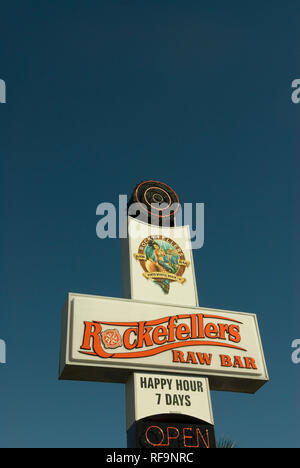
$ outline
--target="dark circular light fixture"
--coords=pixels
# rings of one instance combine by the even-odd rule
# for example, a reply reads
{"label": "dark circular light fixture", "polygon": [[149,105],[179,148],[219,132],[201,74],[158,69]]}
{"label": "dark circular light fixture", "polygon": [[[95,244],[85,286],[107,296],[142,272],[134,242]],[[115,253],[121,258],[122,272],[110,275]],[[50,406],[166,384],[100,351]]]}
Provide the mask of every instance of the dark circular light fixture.
{"label": "dark circular light fixture", "polygon": [[[159,181],[149,180],[140,183],[135,187],[128,205],[130,215],[138,218],[149,223],[160,225],[174,226],[174,218],[179,208],[180,204],[179,199],[175,191],[168,185]],[[133,214],[130,213],[130,206],[135,203],[138,210],[134,210]]]}

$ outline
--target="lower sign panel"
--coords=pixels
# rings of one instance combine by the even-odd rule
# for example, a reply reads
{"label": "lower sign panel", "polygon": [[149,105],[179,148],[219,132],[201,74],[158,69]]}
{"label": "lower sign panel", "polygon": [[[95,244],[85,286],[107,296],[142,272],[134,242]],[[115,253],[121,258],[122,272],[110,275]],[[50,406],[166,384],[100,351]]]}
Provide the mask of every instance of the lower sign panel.
{"label": "lower sign panel", "polygon": [[210,395],[208,378],[190,377],[183,375],[156,374],[150,373],[136,373],[135,371],[126,384],[126,410],[127,415],[126,428],[130,428],[135,421],[153,419],[153,415],[157,420],[168,421],[176,415],[177,421],[183,421],[199,422],[199,420],[212,425],[214,424]]}
{"label": "lower sign panel", "polygon": [[164,422],[149,420],[141,420],[135,422],[127,432],[127,444],[128,448],[168,448],[172,449],[181,448],[216,448],[214,429],[214,426],[209,424],[182,422]]}

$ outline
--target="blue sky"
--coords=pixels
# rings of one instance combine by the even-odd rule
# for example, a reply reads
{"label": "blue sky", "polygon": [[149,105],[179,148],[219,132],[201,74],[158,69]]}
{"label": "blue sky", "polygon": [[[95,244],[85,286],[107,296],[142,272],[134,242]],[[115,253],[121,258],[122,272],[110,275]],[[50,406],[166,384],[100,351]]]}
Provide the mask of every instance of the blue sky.
{"label": "blue sky", "polygon": [[115,297],[122,297],[120,241],[116,239],[99,240],[96,235],[96,206],[103,201],[117,203],[119,194],[130,194],[136,183],[146,179],[162,180],[174,188],[184,202],[205,203],[205,245],[194,253],[200,306],[245,311],[257,314],[271,381],[254,395],[212,392],[216,436],[233,438],[239,447],[299,447],[299,367],[291,362],[291,341],[300,337],[299,321],[298,212],[299,137],[300,105],[291,103],[291,82],[300,76],[299,2],[254,2],[144,1],[44,1],[1,3],[0,58],[0,78],[6,81],[8,103],[0,105],[1,213],[0,247],[1,258],[0,279],[1,289],[0,338],[7,342],[7,365],[0,365],[0,447],[125,447],[125,387],[117,384],[58,381],[58,364],[61,308],[69,291]]}

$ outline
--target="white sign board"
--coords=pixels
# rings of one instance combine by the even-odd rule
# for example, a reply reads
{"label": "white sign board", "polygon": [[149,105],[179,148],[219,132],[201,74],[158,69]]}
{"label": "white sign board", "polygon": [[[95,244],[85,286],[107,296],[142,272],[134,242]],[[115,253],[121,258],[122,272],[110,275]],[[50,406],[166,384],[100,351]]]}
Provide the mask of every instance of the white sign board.
{"label": "white sign board", "polygon": [[105,381],[125,383],[133,371],[173,373],[201,376],[207,376],[212,390],[235,391],[253,393],[268,380],[268,376],[256,318],[254,314],[194,307],[173,306],[122,299],[76,294],[69,293],[63,312],[60,369],[60,379]]}
{"label": "white sign board", "polygon": [[210,424],[214,424],[210,396],[208,378],[191,377],[179,375],[144,373],[134,373],[129,379],[126,385],[127,431],[135,421],[154,416],[172,414],[189,416]]}
{"label": "white sign board", "polygon": [[128,217],[128,238],[122,240],[123,297],[130,299],[177,305],[192,306],[198,306],[198,301],[189,226],[182,226],[169,228],[152,225]]}

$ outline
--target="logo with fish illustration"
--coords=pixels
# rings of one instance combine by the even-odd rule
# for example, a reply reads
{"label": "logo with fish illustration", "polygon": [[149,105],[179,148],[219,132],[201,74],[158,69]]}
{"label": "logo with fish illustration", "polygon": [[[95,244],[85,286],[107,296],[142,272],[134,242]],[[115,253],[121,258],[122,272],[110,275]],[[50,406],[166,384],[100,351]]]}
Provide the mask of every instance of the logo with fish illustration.
{"label": "logo with fish illustration", "polygon": [[160,286],[165,294],[169,294],[170,283],[177,282],[184,284],[186,280],[183,276],[186,268],[190,266],[190,262],[186,261],[183,251],[176,242],[169,238],[160,235],[156,236],[150,236],[142,241],[139,247],[138,252],[134,254],[135,259],[139,262],[144,271],[143,275],[147,280],[151,279],[155,283]]}

